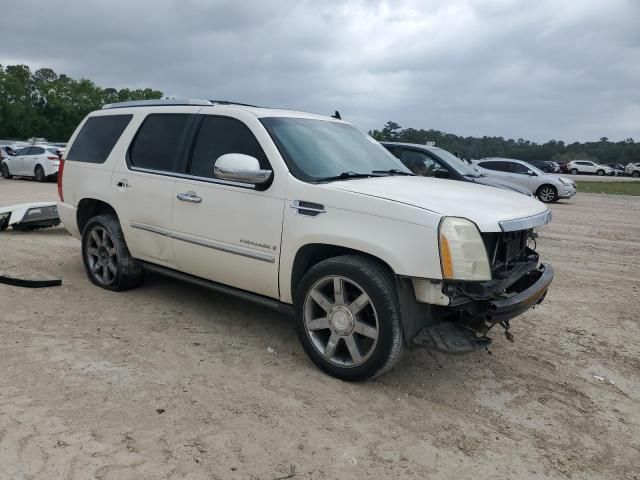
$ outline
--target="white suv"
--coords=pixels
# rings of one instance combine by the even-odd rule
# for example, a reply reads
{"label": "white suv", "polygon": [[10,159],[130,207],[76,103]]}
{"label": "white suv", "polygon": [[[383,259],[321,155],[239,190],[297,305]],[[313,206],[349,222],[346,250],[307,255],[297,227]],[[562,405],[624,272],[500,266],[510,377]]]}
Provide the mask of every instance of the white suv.
{"label": "white suv", "polygon": [[124,290],[139,285],[147,269],[247,298],[295,315],[300,342],[312,360],[323,370],[345,380],[361,380],[383,373],[396,363],[406,345],[419,345],[445,352],[468,352],[489,345],[488,331],[496,324],[508,329],[509,320],[543,301],[554,274],[530,247],[534,229],[549,222],[552,214],[544,204],[520,194],[475,184],[416,176],[378,143],[342,120],[313,114],[205,101],[141,101],[110,105],[87,116],[73,135],[59,174],[59,214],[66,228],[82,242],[82,257],[90,281],[109,290]]}
{"label": "white suv", "polygon": [[630,163],[626,165],[625,170],[625,175],[629,175],[635,177],[640,177],[640,162],[636,163]]}
{"label": "white suv", "polygon": [[598,164],[592,161],[582,160],[568,161],[567,168],[570,173],[575,175],[584,173],[591,174],[596,174],[600,176],[607,175],[615,175],[615,170],[608,166],[604,165]]}
{"label": "white suv", "polygon": [[1,172],[4,179],[9,179],[14,176],[29,177],[34,177],[37,181],[41,182],[57,177],[60,161],[57,148],[46,145],[31,145],[23,148],[17,151],[15,155],[2,158]]}

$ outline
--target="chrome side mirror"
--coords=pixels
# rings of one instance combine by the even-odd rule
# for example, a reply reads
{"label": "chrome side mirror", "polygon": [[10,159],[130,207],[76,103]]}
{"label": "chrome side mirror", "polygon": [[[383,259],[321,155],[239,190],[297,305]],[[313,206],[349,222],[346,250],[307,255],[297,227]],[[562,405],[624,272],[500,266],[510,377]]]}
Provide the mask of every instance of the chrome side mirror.
{"label": "chrome side mirror", "polygon": [[269,181],[272,175],[272,171],[268,170],[260,169],[259,161],[254,157],[248,155],[235,153],[221,155],[216,161],[214,165],[214,176],[220,179],[238,182],[254,184],[263,184]]}

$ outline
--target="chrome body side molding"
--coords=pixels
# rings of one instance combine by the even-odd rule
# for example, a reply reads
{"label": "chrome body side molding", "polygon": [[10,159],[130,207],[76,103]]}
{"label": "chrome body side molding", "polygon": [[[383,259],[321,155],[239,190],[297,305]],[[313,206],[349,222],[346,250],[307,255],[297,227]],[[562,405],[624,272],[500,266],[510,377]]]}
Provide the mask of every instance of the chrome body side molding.
{"label": "chrome body side molding", "polygon": [[129,225],[133,228],[146,231],[171,238],[220,251],[270,263],[275,263],[276,258],[276,254],[256,250],[251,248],[239,246],[220,241],[205,239],[185,234],[174,232],[170,230],[150,225],[133,222]]}

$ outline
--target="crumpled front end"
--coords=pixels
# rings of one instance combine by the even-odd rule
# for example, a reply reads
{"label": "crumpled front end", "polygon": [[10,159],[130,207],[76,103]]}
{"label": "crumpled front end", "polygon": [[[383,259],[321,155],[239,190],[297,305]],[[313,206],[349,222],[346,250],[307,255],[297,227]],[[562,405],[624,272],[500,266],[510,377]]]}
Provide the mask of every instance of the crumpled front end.
{"label": "crumpled front end", "polygon": [[495,233],[483,233],[482,235],[490,260],[492,279],[488,281],[477,282],[463,281],[446,281],[443,285],[443,293],[450,299],[447,307],[432,307],[428,324],[413,337],[413,343],[446,353],[464,353],[488,346],[491,340],[487,335],[491,329],[498,325],[504,329],[509,339],[513,338],[509,332],[510,320],[543,302],[555,273],[549,264],[541,264],[538,255],[531,247],[535,242],[535,234],[533,229]]}

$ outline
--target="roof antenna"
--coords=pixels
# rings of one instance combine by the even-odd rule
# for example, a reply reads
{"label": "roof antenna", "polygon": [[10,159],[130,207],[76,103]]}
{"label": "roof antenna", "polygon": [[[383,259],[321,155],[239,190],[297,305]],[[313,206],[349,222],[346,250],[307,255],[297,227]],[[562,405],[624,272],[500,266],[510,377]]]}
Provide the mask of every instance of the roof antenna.
{"label": "roof antenna", "polygon": [[341,119],[341,116],[339,112],[339,111],[336,110],[334,114],[334,115],[330,116],[333,118],[342,120]]}

